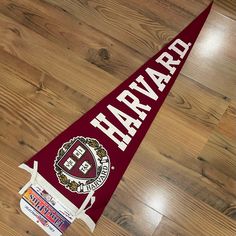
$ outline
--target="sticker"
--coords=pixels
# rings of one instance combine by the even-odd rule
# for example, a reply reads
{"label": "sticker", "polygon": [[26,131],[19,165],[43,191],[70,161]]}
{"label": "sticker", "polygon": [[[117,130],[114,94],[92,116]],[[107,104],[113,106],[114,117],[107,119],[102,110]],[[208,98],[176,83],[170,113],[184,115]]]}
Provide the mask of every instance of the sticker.
{"label": "sticker", "polygon": [[38,185],[33,185],[25,192],[20,202],[21,209],[27,216],[35,222],[45,231],[50,235],[55,236],[63,235],[62,234],[69,226],[74,220],[73,216],[68,209],[67,209],[59,202],[49,194],[43,188]]}

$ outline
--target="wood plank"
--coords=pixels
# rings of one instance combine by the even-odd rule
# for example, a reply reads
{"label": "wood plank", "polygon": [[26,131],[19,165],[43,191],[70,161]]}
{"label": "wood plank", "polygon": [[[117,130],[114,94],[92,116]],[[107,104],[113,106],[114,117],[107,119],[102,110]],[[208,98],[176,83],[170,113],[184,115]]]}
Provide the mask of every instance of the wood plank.
{"label": "wood plank", "polygon": [[162,220],[163,215],[159,213],[152,209],[142,202],[138,200],[132,195],[129,194],[118,187],[108,205],[105,209],[104,214],[106,217],[114,222],[118,225],[125,229],[133,235],[148,236],[153,234],[156,228]]}
{"label": "wood plank", "polygon": [[153,20],[169,27],[177,34],[185,27],[186,27],[189,22],[194,19],[195,15],[196,17],[202,9],[206,8],[208,3],[204,3],[201,1],[193,1],[191,2],[183,0],[181,4],[177,1],[178,2],[172,1],[165,1],[161,0],[157,1],[153,0],[146,1],[144,0],[140,0],[138,5],[136,0],[124,1],[126,0],[118,0],[119,3],[138,12],[143,15]]}
{"label": "wood plank", "polygon": [[[213,8],[211,12],[196,44],[185,66],[182,71],[182,73],[215,90],[225,95],[235,99],[236,90],[234,73],[235,65],[235,59],[236,51],[229,46],[221,46],[222,44],[227,45],[233,45],[236,41],[236,37],[230,33],[235,31],[235,21],[232,20],[218,13],[226,13],[225,9],[230,8],[234,13],[232,17],[235,19],[236,15],[234,10],[236,7],[235,1],[214,1]],[[180,26],[180,28],[175,27],[177,32],[181,30],[190,21],[210,2],[208,1],[196,1],[192,4],[185,0],[181,2],[181,7],[179,7],[179,1],[174,0],[172,1],[142,1],[142,5],[144,9],[140,11],[146,16],[154,18],[155,15],[161,16],[159,20],[158,16],[155,20],[160,21],[162,20],[164,25],[171,24],[176,24]],[[139,6],[135,6],[134,1],[128,1],[118,0],[123,4],[130,7],[133,5],[140,12]],[[175,21],[170,21],[173,17]],[[200,64],[202,68],[198,68]],[[216,43],[210,43],[214,41]],[[219,57],[216,55],[222,55]]]}
{"label": "wood plank", "polygon": [[[120,83],[119,80],[95,66],[79,57],[74,53],[61,48],[45,39],[36,33],[29,30],[25,27],[20,25],[6,16],[0,14],[1,28],[0,35],[2,36],[0,43],[1,48],[10,53],[20,58],[41,71],[49,74],[69,86],[81,92],[83,95],[88,96],[93,99],[101,99],[107,92],[111,90]],[[93,85],[99,83],[99,87]],[[108,83],[111,79],[113,83]]]}
{"label": "wood plank", "polygon": [[[223,15],[233,19],[236,20],[236,16],[235,12],[236,8],[236,4],[234,0],[214,0],[214,9],[217,13],[218,12]],[[199,1],[194,1],[190,2],[187,0],[183,0],[181,3],[181,7],[187,10],[191,9],[193,12],[194,8],[202,7],[203,5],[205,6],[211,2],[209,0]],[[172,4],[176,6],[177,8],[179,5],[179,4],[178,0],[170,0],[172,1],[168,1],[170,5]]]}
{"label": "wood plank", "polygon": [[181,72],[206,86],[211,88],[220,93],[233,99],[235,99],[236,94],[235,71],[236,73],[235,62],[236,49],[230,46],[235,44],[236,40],[236,36],[231,32],[235,32],[236,28],[235,21],[234,21],[219,14],[212,12],[209,17],[204,28],[201,33],[188,59],[188,61]]}
{"label": "wood plank", "polygon": [[160,50],[161,46],[163,45],[177,34],[172,29],[165,25],[163,25],[159,22],[151,19],[143,15],[131,8],[125,6],[114,0],[105,1],[103,0],[79,2],[68,1],[64,1],[56,2],[49,0],[45,1],[64,10],[65,10],[75,17],[76,19],[81,20],[85,22],[89,25],[104,33],[108,34],[112,37],[118,40],[123,42],[130,47],[150,57],[155,53]]}
{"label": "wood plank", "polygon": [[232,140],[236,140],[236,104],[236,100],[231,100],[231,101],[227,109],[217,127],[217,128],[221,134],[222,134],[228,138]]}
{"label": "wood plank", "polygon": [[0,67],[2,82],[6,87],[13,90],[21,96],[26,96],[29,100],[34,102],[43,107],[55,115],[60,114],[60,116],[64,121],[66,125],[68,125],[73,122],[92,107],[95,105],[95,102],[90,98],[83,95],[74,89],[67,86],[62,82],[54,78],[48,74],[40,71],[21,60],[10,54],[0,49]]}
{"label": "wood plank", "polygon": [[[222,213],[228,208],[236,203],[236,192],[234,187],[236,183],[233,179],[231,179],[226,175],[222,174],[220,171],[216,171],[211,165],[206,163],[202,164],[203,173],[197,173],[177,163],[171,159],[160,154],[150,148],[146,141],[144,141],[136,155],[135,154],[134,162],[140,164],[145,168],[153,172],[157,175],[162,177],[167,181],[193,197],[198,200],[204,202]],[[218,178],[218,182],[216,181]]]}
{"label": "wood plank", "polygon": [[[211,135],[207,143],[204,147],[199,156],[204,162],[210,163],[212,167],[215,167],[219,171],[232,178],[236,181],[236,134],[236,125],[235,127],[236,121],[236,109],[235,102],[232,102],[223,116],[218,126]],[[228,125],[231,124],[231,126]]]}
{"label": "wood plank", "polygon": [[[65,2],[56,2],[49,0],[46,1],[69,12],[75,17],[80,20],[86,21],[86,23],[128,45],[141,53],[150,57],[159,50],[162,45],[176,34],[169,29],[169,25],[165,25],[162,21],[153,20],[135,10],[125,6],[118,1],[114,0],[105,1],[101,0],[95,1],[90,1],[86,4],[79,2],[76,3],[70,0]],[[235,25],[234,21],[212,10],[206,23],[198,41],[195,47],[182,71],[182,73],[211,88],[223,94],[232,98],[236,96],[234,92],[236,88],[234,79],[235,69],[234,63],[236,54],[231,47],[236,41],[236,37],[231,35],[231,31],[235,31]],[[205,7],[203,5],[198,11],[195,15],[200,13]],[[195,5],[191,5],[191,10],[195,9]],[[222,65],[227,61],[227,66]],[[113,11],[119,11],[118,15]],[[216,57],[220,53],[222,57]],[[225,46],[220,47],[223,42]],[[120,22],[125,22],[125,24],[120,24]],[[168,35],[168,37],[163,37],[163,35]],[[212,40],[216,42],[213,45]],[[189,23],[194,17],[187,22]],[[161,34],[164,30],[165,34]],[[205,59],[204,63],[200,63]],[[208,77],[204,76],[208,73]],[[225,29],[225,24],[228,27]],[[182,8],[176,8],[179,10]]]}
{"label": "wood plank", "polygon": [[[236,226],[235,222],[204,203],[196,200],[195,198],[190,196],[171,184],[167,181],[159,176],[154,172],[149,170],[134,162],[133,161],[120,185],[121,188],[147,204],[157,211],[166,216],[173,221],[176,222],[186,229],[194,235],[206,235],[210,236],[221,235],[235,235],[236,231]],[[138,180],[142,179],[142,181]]]}
{"label": "wood plank", "polygon": [[214,1],[216,5],[216,10],[220,12],[222,14],[226,16],[235,20],[236,20],[236,13],[235,15],[236,9],[236,2],[233,0],[216,0]]}
{"label": "wood plank", "polygon": [[2,235],[9,236],[21,236],[21,234],[20,234],[15,230],[11,228],[6,224],[4,224],[4,223],[0,221],[0,226]]}
{"label": "wood plank", "polygon": [[[180,226],[174,222],[169,220],[167,217],[163,217],[162,221],[161,221],[156,230],[152,236],[191,236],[194,235],[187,230]],[[201,235],[200,233],[199,236]]]}
{"label": "wood plank", "polygon": [[4,0],[0,6],[0,12],[12,18],[21,24],[36,32],[47,39],[57,44],[61,47],[74,52],[80,57],[113,75],[123,80],[139,67],[148,58],[141,55],[124,44],[86,24],[86,22],[78,21],[63,11],[41,1],[31,1],[25,0],[21,1],[17,0],[12,1]]}

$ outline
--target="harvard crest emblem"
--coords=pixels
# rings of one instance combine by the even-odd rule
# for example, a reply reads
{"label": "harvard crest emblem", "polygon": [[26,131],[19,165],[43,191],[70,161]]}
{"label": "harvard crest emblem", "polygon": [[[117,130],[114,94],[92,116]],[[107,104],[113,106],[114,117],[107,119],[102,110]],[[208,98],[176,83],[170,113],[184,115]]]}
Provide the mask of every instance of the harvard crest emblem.
{"label": "harvard crest emblem", "polygon": [[58,151],[55,162],[54,161],[54,166],[59,182],[66,187],[70,191],[79,193],[83,194],[88,193],[91,191],[95,191],[103,185],[107,179],[110,171],[110,160],[108,154],[106,150],[96,139],[86,137],[75,137],[69,141],[63,144],[61,148]]}

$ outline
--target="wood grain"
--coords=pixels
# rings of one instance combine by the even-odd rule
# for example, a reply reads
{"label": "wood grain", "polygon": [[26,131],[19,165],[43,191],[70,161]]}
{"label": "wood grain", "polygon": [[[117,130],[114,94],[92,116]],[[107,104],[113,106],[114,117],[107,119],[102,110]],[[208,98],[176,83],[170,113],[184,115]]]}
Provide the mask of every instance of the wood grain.
{"label": "wood grain", "polygon": [[[236,165],[235,161],[236,149],[236,135],[235,137],[236,129],[235,123],[236,117],[236,109],[235,102],[232,101],[222,118],[218,126],[212,133],[208,141],[201,152],[199,157],[204,161],[210,164],[220,171],[220,172],[233,179],[236,180],[236,170],[235,172]],[[230,123],[234,125],[231,128],[229,125]],[[221,161],[223,155],[224,159],[224,162]]]}
{"label": "wood grain", "polygon": [[[95,104],[155,53],[207,6],[208,0],[199,1],[155,0],[146,1],[102,0],[83,1],[65,0],[56,1],[46,0],[0,0],[0,162],[1,166],[0,179],[0,235],[46,235],[40,229],[22,214],[19,208],[19,196],[17,192],[29,178],[28,174],[17,168],[19,164],[28,159]],[[236,177],[235,173],[236,157],[236,79],[236,69],[235,32],[235,2],[231,0],[216,0],[211,13],[195,46],[168,97],[112,198],[96,228],[94,235],[149,235],[158,236],[181,235],[223,235],[232,236],[236,234]],[[92,235],[84,224],[78,221],[69,228],[65,235]]]}

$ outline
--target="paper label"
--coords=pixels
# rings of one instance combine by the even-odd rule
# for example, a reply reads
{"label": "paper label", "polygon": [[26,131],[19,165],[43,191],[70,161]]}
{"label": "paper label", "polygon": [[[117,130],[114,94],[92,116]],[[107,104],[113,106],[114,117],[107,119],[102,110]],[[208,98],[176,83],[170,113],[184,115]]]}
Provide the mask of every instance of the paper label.
{"label": "paper label", "polygon": [[70,212],[65,206],[50,195],[39,185],[32,185],[24,194],[20,202],[21,209],[27,216],[41,227],[45,231],[50,235],[55,236],[63,235],[62,234],[69,226],[74,220],[74,216]]}

